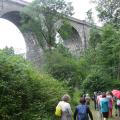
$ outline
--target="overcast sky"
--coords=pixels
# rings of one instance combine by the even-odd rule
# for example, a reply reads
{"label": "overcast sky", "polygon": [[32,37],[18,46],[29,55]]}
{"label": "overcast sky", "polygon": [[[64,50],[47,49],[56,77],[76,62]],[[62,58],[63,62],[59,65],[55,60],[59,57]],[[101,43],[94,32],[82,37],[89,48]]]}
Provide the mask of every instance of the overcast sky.
{"label": "overcast sky", "polygon": [[[87,11],[92,8],[93,12],[93,16],[94,16],[96,22],[97,22],[97,18],[96,15],[97,17],[95,9],[95,4],[92,3],[91,0],[66,0],[64,1],[71,2],[72,2],[72,6],[73,4],[75,14],[73,16],[76,18],[83,20],[85,20],[86,14]],[[25,0],[23,1],[31,2],[34,0]]]}
{"label": "overcast sky", "polygon": [[[4,48],[6,46],[10,47],[10,46],[14,47],[15,51],[18,52],[22,53],[25,52],[25,42],[23,37],[19,30],[15,25],[8,21],[0,18],[0,48]],[[92,8],[93,10],[93,14],[96,22],[97,22],[96,13],[94,7],[95,9],[95,5],[91,4],[91,2],[90,2],[91,0],[66,0],[66,1],[74,3],[71,5],[73,5],[75,14],[74,13],[74,17],[80,19],[80,20],[84,20],[86,17],[86,12],[90,9]],[[30,2],[33,0],[24,0]]]}

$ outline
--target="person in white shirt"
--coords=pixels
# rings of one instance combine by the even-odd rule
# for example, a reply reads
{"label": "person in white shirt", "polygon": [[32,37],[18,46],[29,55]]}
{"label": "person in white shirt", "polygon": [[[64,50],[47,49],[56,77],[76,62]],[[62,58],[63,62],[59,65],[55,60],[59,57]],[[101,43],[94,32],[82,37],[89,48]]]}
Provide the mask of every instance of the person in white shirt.
{"label": "person in white shirt", "polygon": [[70,104],[68,103],[70,99],[70,96],[67,94],[65,94],[62,98],[62,102],[61,100],[58,104],[58,106],[60,106],[62,111],[61,120],[72,120],[72,112]]}

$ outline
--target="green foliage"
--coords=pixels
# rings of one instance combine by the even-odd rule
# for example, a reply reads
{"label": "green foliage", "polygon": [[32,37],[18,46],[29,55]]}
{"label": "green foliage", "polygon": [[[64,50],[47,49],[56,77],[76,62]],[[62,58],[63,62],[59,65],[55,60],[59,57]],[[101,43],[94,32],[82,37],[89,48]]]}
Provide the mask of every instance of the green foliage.
{"label": "green foliage", "polygon": [[101,60],[97,62],[100,62],[100,64],[105,66],[107,69],[108,74],[111,73],[111,76],[112,78],[118,80],[116,79],[120,79],[120,78],[117,77],[120,75],[119,70],[119,66],[120,62],[119,64],[120,59],[119,54],[120,56],[120,31],[117,30],[110,25],[106,25],[108,26],[103,27],[102,36],[102,42],[99,48],[100,49],[98,57]]}
{"label": "green foliage", "polygon": [[114,24],[115,26],[119,27],[120,21],[120,1],[118,0],[95,0],[97,4],[97,7],[98,15],[101,21]]}
{"label": "green foliage", "polygon": [[118,82],[120,79],[120,69],[119,71],[120,63],[120,31],[117,29],[113,27],[115,26],[108,24],[105,25],[105,26],[100,29],[102,30],[97,31],[96,29],[92,30],[91,29],[91,34],[89,43],[89,47],[86,51],[83,58],[84,58],[87,63],[88,66],[89,64],[88,70],[88,74],[87,74],[85,79],[83,82],[83,86],[85,90],[90,92],[102,90],[102,91],[111,90],[116,88],[118,89],[120,84]]}
{"label": "green foliage", "polygon": [[73,30],[72,32],[72,27],[69,23],[68,21],[63,21],[63,24],[58,31],[60,35],[63,39],[64,40],[68,40],[71,36],[73,33],[72,34]]}
{"label": "green foliage", "polygon": [[7,46],[2,50],[8,55],[14,55],[15,54],[14,51],[13,47],[8,48]]}
{"label": "green foliage", "polygon": [[58,81],[57,81],[50,76],[46,74],[41,73],[32,68],[28,61],[24,60],[22,57],[14,55],[15,56],[9,55],[7,54],[2,51],[0,51],[0,119],[3,120],[17,120],[15,119],[22,120],[43,120],[46,118],[47,120],[50,119],[54,119],[54,110],[57,103],[60,99],[63,94],[68,92],[67,88],[65,89],[64,90],[64,85]]}
{"label": "green foliage", "polygon": [[[22,23],[24,25],[21,27],[25,30],[29,30],[33,32],[36,36],[39,44],[43,49],[43,50],[50,49],[56,46],[56,34],[59,29],[59,28],[58,24],[62,24],[61,23],[55,24],[60,20],[66,21],[66,16],[68,16],[72,15],[73,7],[72,7],[70,2],[68,3],[67,3],[63,0],[36,0],[33,2],[23,10]],[[29,17],[29,18],[25,16],[26,15],[30,16]],[[65,31],[61,32],[64,33]]]}
{"label": "green foliage", "polygon": [[95,49],[100,42],[101,44],[101,39],[100,30],[98,28],[94,27],[90,30],[89,46],[92,47],[95,51]]}
{"label": "green foliage", "polygon": [[81,84],[85,77],[86,73],[86,67],[87,67],[85,62],[84,59],[78,60],[80,59],[75,58],[71,55],[70,55],[69,51],[68,51],[64,48],[65,49],[60,49],[60,47],[57,48],[52,50],[50,55],[49,53],[45,55],[46,59],[46,69],[48,72],[48,73],[52,74],[52,76],[61,81],[63,81],[69,86],[73,88],[75,87],[80,88]]}
{"label": "green foliage", "polygon": [[87,16],[86,21],[91,24],[92,24],[93,26],[94,22],[92,14],[92,9],[89,9],[86,14],[87,14]]}
{"label": "green foliage", "polygon": [[102,69],[98,66],[94,66],[94,67],[83,82],[83,87],[86,92],[92,92],[93,93],[95,91],[104,91],[102,92],[109,90],[111,88],[112,89],[113,82],[110,77],[110,76],[106,74],[104,70],[100,70]]}
{"label": "green foliage", "polygon": [[73,107],[75,110],[75,107],[79,104],[80,98],[82,92],[78,89],[75,89],[73,94],[72,105],[74,105]]}

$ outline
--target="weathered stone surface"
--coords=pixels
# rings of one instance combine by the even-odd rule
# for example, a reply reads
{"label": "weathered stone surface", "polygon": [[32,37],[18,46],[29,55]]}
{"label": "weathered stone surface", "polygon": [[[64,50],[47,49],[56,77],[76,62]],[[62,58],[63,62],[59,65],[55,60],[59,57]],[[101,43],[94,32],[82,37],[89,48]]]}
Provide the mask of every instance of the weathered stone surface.
{"label": "weathered stone surface", "polygon": [[[79,56],[80,53],[84,51],[84,50],[88,45],[89,33],[90,25],[88,24],[84,21],[79,20],[71,17],[69,17],[68,20],[69,20],[71,25],[74,29],[73,30],[73,34],[72,34],[70,39],[69,40],[65,40],[64,45],[75,55]],[[23,8],[25,6],[29,4],[30,3],[25,2],[22,0],[0,0],[0,17],[4,18],[11,21],[17,26],[21,25],[20,24],[20,20],[21,18],[20,16],[20,12]],[[26,32],[28,33],[23,33],[25,39],[27,51],[26,55],[27,59],[28,59],[38,66],[41,66],[42,62],[43,62],[42,57],[43,53],[41,48],[40,47],[37,42],[37,40],[34,34],[30,32]],[[58,28],[60,25],[61,24],[58,24]]]}

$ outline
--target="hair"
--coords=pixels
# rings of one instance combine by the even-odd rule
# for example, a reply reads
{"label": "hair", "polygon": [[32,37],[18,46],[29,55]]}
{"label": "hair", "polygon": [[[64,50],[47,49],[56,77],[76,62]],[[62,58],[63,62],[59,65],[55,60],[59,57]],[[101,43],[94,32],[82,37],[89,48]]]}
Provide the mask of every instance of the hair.
{"label": "hair", "polygon": [[80,98],[80,102],[81,104],[85,104],[85,102],[86,102],[84,98],[82,98],[84,97]]}
{"label": "hair", "polygon": [[106,95],[110,95],[110,92],[108,91],[107,90]]}
{"label": "hair", "polygon": [[97,95],[101,95],[102,93],[103,92],[99,91],[98,90]]}
{"label": "hair", "polygon": [[68,94],[64,94],[62,98],[63,101],[68,102],[70,100],[70,96]]}
{"label": "hair", "polygon": [[106,96],[106,94],[104,92],[102,95],[102,98],[105,98]]}
{"label": "hair", "polygon": [[110,94],[113,98],[113,93],[111,92],[110,93]]}

